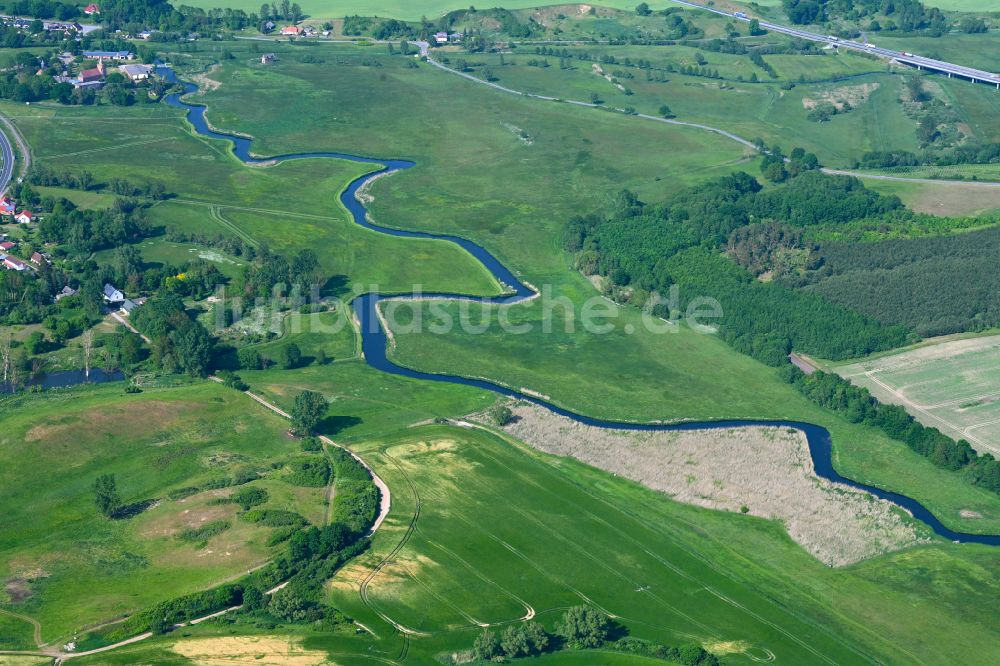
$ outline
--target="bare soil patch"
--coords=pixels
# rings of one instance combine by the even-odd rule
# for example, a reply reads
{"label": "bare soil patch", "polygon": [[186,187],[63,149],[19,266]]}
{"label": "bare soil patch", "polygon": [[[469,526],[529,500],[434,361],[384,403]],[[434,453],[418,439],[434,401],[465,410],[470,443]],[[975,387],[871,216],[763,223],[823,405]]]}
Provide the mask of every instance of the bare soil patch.
{"label": "bare soil patch", "polygon": [[842,566],[891,551],[902,549],[925,540],[898,508],[867,493],[823,480],[815,475],[804,434],[791,428],[754,427],[684,432],[619,431],[583,425],[535,406],[519,405],[512,408],[518,418],[505,429],[509,434],[547,453],[573,457],[588,464],[625,477],[667,494],[673,500],[707,508],[740,512],[782,522],[792,538],[827,566]]}
{"label": "bare soil patch", "polygon": [[880,87],[878,83],[866,83],[861,85],[849,86],[843,86],[815,93],[812,97],[803,97],[802,102],[803,107],[810,111],[815,108],[821,103],[826,102],[835,106],[838,111],[844,111],[848,104],[852,109],[867,101],[871,94]]}
{"label": "bare soil patch", "polygon": [[4,587],[4,591],[10,603],[19,603],[32,596],[32,591],[27,580],[20,578],[11,578],[6,583]]}

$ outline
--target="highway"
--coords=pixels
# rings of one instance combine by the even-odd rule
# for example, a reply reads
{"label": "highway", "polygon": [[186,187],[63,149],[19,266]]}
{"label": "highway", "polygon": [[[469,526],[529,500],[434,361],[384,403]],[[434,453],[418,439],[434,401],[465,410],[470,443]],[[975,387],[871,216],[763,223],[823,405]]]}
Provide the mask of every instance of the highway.
{"label": "highway", "polygon": [[0,158],[2,158],[2,169],[0,169],[0,195],[5,194],[9,185],[13,175],[14,159],[14,152],[10,141],[5,131],[0,127]]}
{"label": "highway", "polygon": [[[926,69],[943,73],[950,77],[957,76],[976,82],[981,82],[996,86],[1000,91],[1000,74],[989,72],[913,54],[879,47],[873,44],[839,39],[830,35],[826,35],[759,20],[760,28],[812,41],[825,43],[840,48],[845,48],[880,56],[922,69]],[[710,12],[740,21],[749,22],[753,17],[742,16],[685,0],[671,0],[675,3]]]}

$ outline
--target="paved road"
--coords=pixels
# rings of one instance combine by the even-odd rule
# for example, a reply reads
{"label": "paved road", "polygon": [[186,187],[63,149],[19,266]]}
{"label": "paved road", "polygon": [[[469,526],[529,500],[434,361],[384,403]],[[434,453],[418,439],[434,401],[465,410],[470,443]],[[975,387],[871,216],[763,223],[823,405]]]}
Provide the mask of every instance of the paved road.
{"label": "paved road", "polygon": [[13,176],[14,156],[13,148],[6,132],[0,127],[0,159],[2,159],[2,168],[0,168],[0,195],[5,194]]}
{"label": "paved road", "polygon": [[[928,69],[944,73],[950,76],[959,76],[974,81],[995,85],[1000,91],[1000,74],[904,52],[879,47],[871,43],[840,39],[831,35],[826,35],[760,20],[759,24],[764,29],[804,39],[828,44],[841,48],[846,48],[862,52],[871,53],[922,69]],[[671,0],[676,3],[710,12],[740,21],[749,22],[752,18],[742,13],[728,12],[685,0]]]}

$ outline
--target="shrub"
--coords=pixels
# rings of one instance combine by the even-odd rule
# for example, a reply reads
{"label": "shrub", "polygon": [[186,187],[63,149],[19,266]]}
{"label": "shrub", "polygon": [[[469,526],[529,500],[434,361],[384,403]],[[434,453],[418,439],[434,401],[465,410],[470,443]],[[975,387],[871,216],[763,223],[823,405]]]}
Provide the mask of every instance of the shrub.
{"label": "shrub", "polygon": [[218,520],[206,523],[196,528],[191,528],[183,530],[178,534],[178,538],[183,541],[192,543],[204,541],[231,528],[231,523],[227,520]]}
{"label": "shrub", "polygon": [[299,526],[304,526],[308,524],[307,520],[299,514],[291,511],[272,509],[253,509],[242,515],[243,519],[252,523],[258,523],[270,527]]}
{"label": "shrub", "polygon": [[245,512],[253,507],[266,503],[269,497],[267,492],[264,488],[248,487],[239,490],[228,498],[230,502],[238,504]]}
{"label": "shrub", "polygon": [[294,461],[289,464],[291,471],[286,480],[294,485],[306,487],[322,487],[328,484],[331,474],[330,462],[323,456],[313,456],[308,458]]}
{"label": "shrub", "polygon": [[318,438],[310,436],[302,439],[300,447],[304,451],[313,453],[322,451],[322,443]]}

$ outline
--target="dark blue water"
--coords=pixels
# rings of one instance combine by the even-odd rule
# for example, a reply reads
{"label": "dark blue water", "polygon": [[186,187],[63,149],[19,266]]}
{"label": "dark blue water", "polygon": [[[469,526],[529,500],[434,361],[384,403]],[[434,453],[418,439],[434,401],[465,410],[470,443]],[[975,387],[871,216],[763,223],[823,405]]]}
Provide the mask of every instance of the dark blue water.
{"label": "dark blue water", "polygon": [[[124,380],[125,376],[119,369],[110,373],[98,368],[93,368],[88,376],[83,370],[71,370],[52,372],[30,380],[26,384],[26,388],[37,387],[44,389],[62,388],[90,383],[101,383]],[[0,384],[0,393],[13,393],[13,388],[8,384]]]}
{"label": "dark blue water", "polygon": [[[388,338],[377,315],[378,302],[392,297],[371,292],[354,299],[353,307],[361,323],[362,347],[366,362],[374,368],[387,373],[423,380],[454,383],[491,391],[506,396],[527,401],[584,424],[620,430],[667,431],[688,431],[753,426],[764,426],[794,428],[805,433],[816,473],[822,478],[863,490],[901,506],[927,525],[937,534],[952,541],[1000,546],[1000,535],[978,535],[954,532],[946,527],[924,506],[912,498],[863,484],[841,476],[833,467],[831,437],[826,429],[813,424],[781,420],[731,420],[669,424],[639,424],[600,420],[575,413],[536,397],[488,381],[451,375],[422,372],[397,365],[387,358]],[[357,191],[373,178],[386,173],[412,168],[416,164],[405,160],[367,158],[331,152],[290,154],[264,158],[250,157],[251,139],[210,130],[205,118],[206,107],[183,102],[180,97],[197,89],[193,84],[185,84],[185,92],[169,95],[166,103],[188,109],[187,118],[201,135],[231,141],[235,155],[244,162],[253,164],[274,163],[303,158],[334,158],[378,165],[382,168],[354,180],[341,195],[341,200],[357,224],[369,229],[398,237],[435,239],[453,242],[466,250],[482,263],[510,292],[499,297],[482,298],[459,294],[421,294],[422,297],[435,296],[489,303],[511,304],[533,296],[534,292],[484,248],[466,239],[455,236],[402,230],[379,226],[369,221],[365,207],[356,197]]]}

